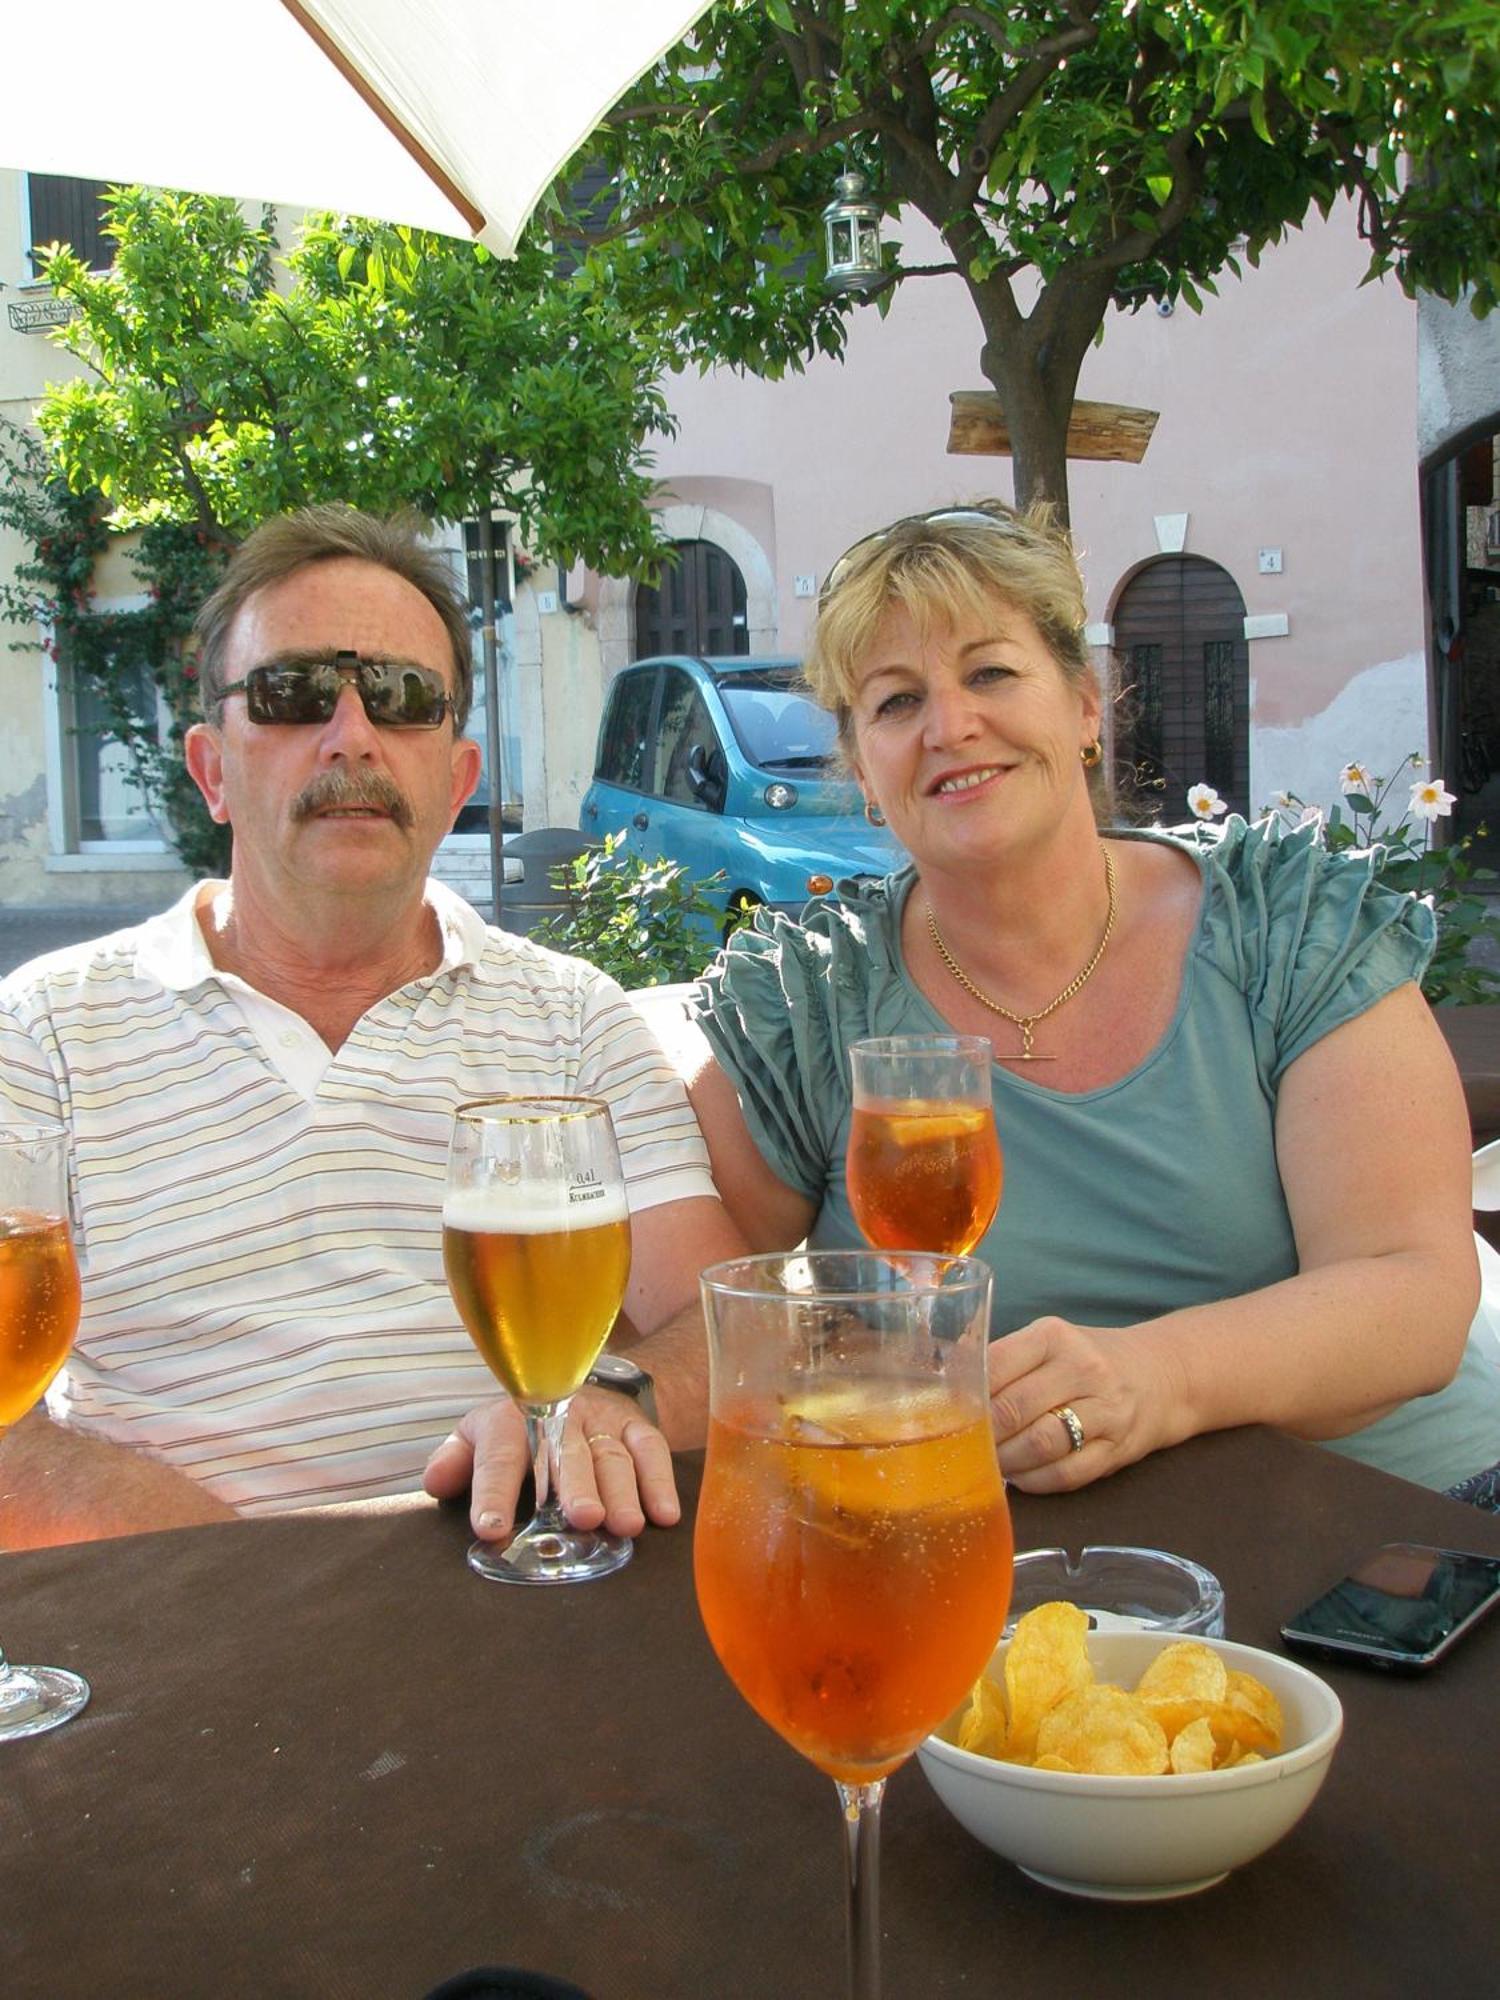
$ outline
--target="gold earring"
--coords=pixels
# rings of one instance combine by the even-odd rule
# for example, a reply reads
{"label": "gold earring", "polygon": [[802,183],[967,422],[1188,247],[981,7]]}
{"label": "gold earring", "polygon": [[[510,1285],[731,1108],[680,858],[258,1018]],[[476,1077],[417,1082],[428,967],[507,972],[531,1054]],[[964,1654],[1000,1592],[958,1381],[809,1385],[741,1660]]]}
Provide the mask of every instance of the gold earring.
{"label": "gold earring", "polygon": [[1102,760],[1102,747],[1100,741],[1096,738],[1089,744],[1081,748],[1080,753],[1081,762],[1085,768],[1091,770],[1097,767]]}
{"label": "gold earring", "polygon": [[864,815],[870,825],[875,828],[883,828],[887,824],[885,816],[875,802],[867,798],[864,804]]}

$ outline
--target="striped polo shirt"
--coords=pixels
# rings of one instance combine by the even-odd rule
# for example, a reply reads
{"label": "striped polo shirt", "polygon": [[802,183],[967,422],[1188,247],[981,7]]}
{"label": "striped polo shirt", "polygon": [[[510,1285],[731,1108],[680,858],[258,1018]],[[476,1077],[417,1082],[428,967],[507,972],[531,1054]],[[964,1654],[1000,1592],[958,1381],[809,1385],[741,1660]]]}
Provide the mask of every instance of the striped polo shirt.
{"label": "striped polo shirt", "polygon": [[467,1408],[499,1393],[460,1325],[443,1278],[440,1214],[453,1109],[464,1099],[511,1092],[596,1094],[610,1103],[632,1210],[713,1193],[705,1149],[680,1083],[619,986],[586,964],[493,928],[437,882],[426,892],[443,932],[442,964],[369,1008],[337,1053],[296,1048],[302,1019],[213,967],[194,913],[202,885],[151,923],[37,959],[0,984],[0,1118],[61,1117],[72,1127],[72,1209],[83,1274],[83,1314],[76,1348],[48,1398],[54,1414],[85,1431],[155,1453],[246,1513],[413,1490],[431,1451]]}

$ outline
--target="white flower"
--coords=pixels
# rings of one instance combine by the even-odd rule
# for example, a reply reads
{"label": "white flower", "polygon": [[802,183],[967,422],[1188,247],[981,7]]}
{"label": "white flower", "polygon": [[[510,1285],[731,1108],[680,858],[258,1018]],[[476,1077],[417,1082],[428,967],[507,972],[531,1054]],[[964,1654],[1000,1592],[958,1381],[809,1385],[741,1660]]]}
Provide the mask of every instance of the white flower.
{"label": "white flower", "polygon": [[1323,820],[1322,809],[1315,805],[1303,807],[1297,822],[1298,828],[1312,825],[1321,825]]}
{"label": "white flower", "polygon": [[1374,783],[1365,767],[1357,762],[1351,762],[1342,769],[1339,780],[1341,789],[1345,795],[1357,792],[1368,796],[1374,788]]}
{"label": "white flower", "polygon": [[1299,802],[1289,791],[1282,791],[1277,793],[1274,803],[1279,810],[1290,810],[1295,808]]}
{"label": "white flower", "polygon": [[1456,801],[1456,795],[1446,790],[1440,776],[1423,781],[1419,781],[1410,787],[1409,813],[1430,822],[1448,815]]}
{"label": "white flower", "polygon": [[1228,810],[1227,804],[1212,787],[1201,782],[1188,789],[1187,802],[1194,815],[1200,819],[1212,819],[1222,815]]}

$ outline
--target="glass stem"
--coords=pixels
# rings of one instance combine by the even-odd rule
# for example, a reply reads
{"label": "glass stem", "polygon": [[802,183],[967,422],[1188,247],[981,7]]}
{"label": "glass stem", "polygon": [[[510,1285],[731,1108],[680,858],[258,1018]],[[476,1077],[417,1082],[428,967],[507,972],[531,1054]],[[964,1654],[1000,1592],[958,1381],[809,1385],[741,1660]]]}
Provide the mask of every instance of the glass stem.
{"label": "glass stem", "polygon": [[566,1398],[557,1404],[524,1409],[534,1479],[536,1510],[531,1529],[546,1532],[569,1532],[569,1526],[559,1498],[560,1462],[563,1432],[571,1398]]}
{"label": "glass stem", "polygon": [[880,1811],[885,1788],[885,1779],[860,1786],[836,1781],[844,1822],[846,1867],[849,2000],[880,2000],[879,1847]]}

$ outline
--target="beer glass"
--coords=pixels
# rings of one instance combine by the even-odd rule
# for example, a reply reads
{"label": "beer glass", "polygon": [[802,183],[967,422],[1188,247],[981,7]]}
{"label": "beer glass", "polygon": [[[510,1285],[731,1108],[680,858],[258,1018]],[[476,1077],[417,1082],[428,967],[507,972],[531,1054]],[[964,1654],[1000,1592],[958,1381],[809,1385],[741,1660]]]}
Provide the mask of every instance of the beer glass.
{"label": "beer glass", "polygon": [[843,1250],[751,1257],[711,1267],[701,1279],[710,1350],[710,1426],[693,1550],[699,1611],[718,1659],[751,1708],[836,1784],[845,1826],[850,1989],[853,2000],[875,2000],[879,1990],[878,1824],[885,1779],[961,1701],[988,1661],[1005,1625],[1013,1566],[1012,1532],[989,1419],[984,1362],[990,1307],[991,1272],[979,1259]]}
{"label": "beer glass", "polygon": [[1002,1159],[993,1114],[990,1042],[982,1037],[931,1035],[863,1039],[851,1044],[852,1118],[846,1160],[846,1181],[853,1215],[868,1243],[885,1249],[923,1249],[961,1255],[973,1250],[993,1221],[1001,1195]]}
{"label": "beer glass", "polygon": [[568,1406],[602,1348],[622,1302],[632,1254],[629,1215],[611,1118],[603,1100],[560,1096],[516,1096],[460,1104],[451,1139],[443,1214],[443,1255],[448,1284],[461,1318],[486,1363],[525,1417],[535,1479],[536,1514],[503,1550],[475,1541],[467,1556],[471,1567],[489,1580],[542,1584],[589,1580],[623,1567],[633,1553],[630,1539],[572,1527],[558,1499],[559,1455]]}
{"label": "beer glass", "polygon": [[[0,1436],[34,1406],[61,1367],[76,1334],[80,1308],[80,1279],[67,1216],[67,1131],[58,1123],[0,1129]],[[53,1667],[8,1665],[0,1652],[0,1741],[39,1734],[72,1718],[90,1699],[88,1682],[68,1670]]]}

